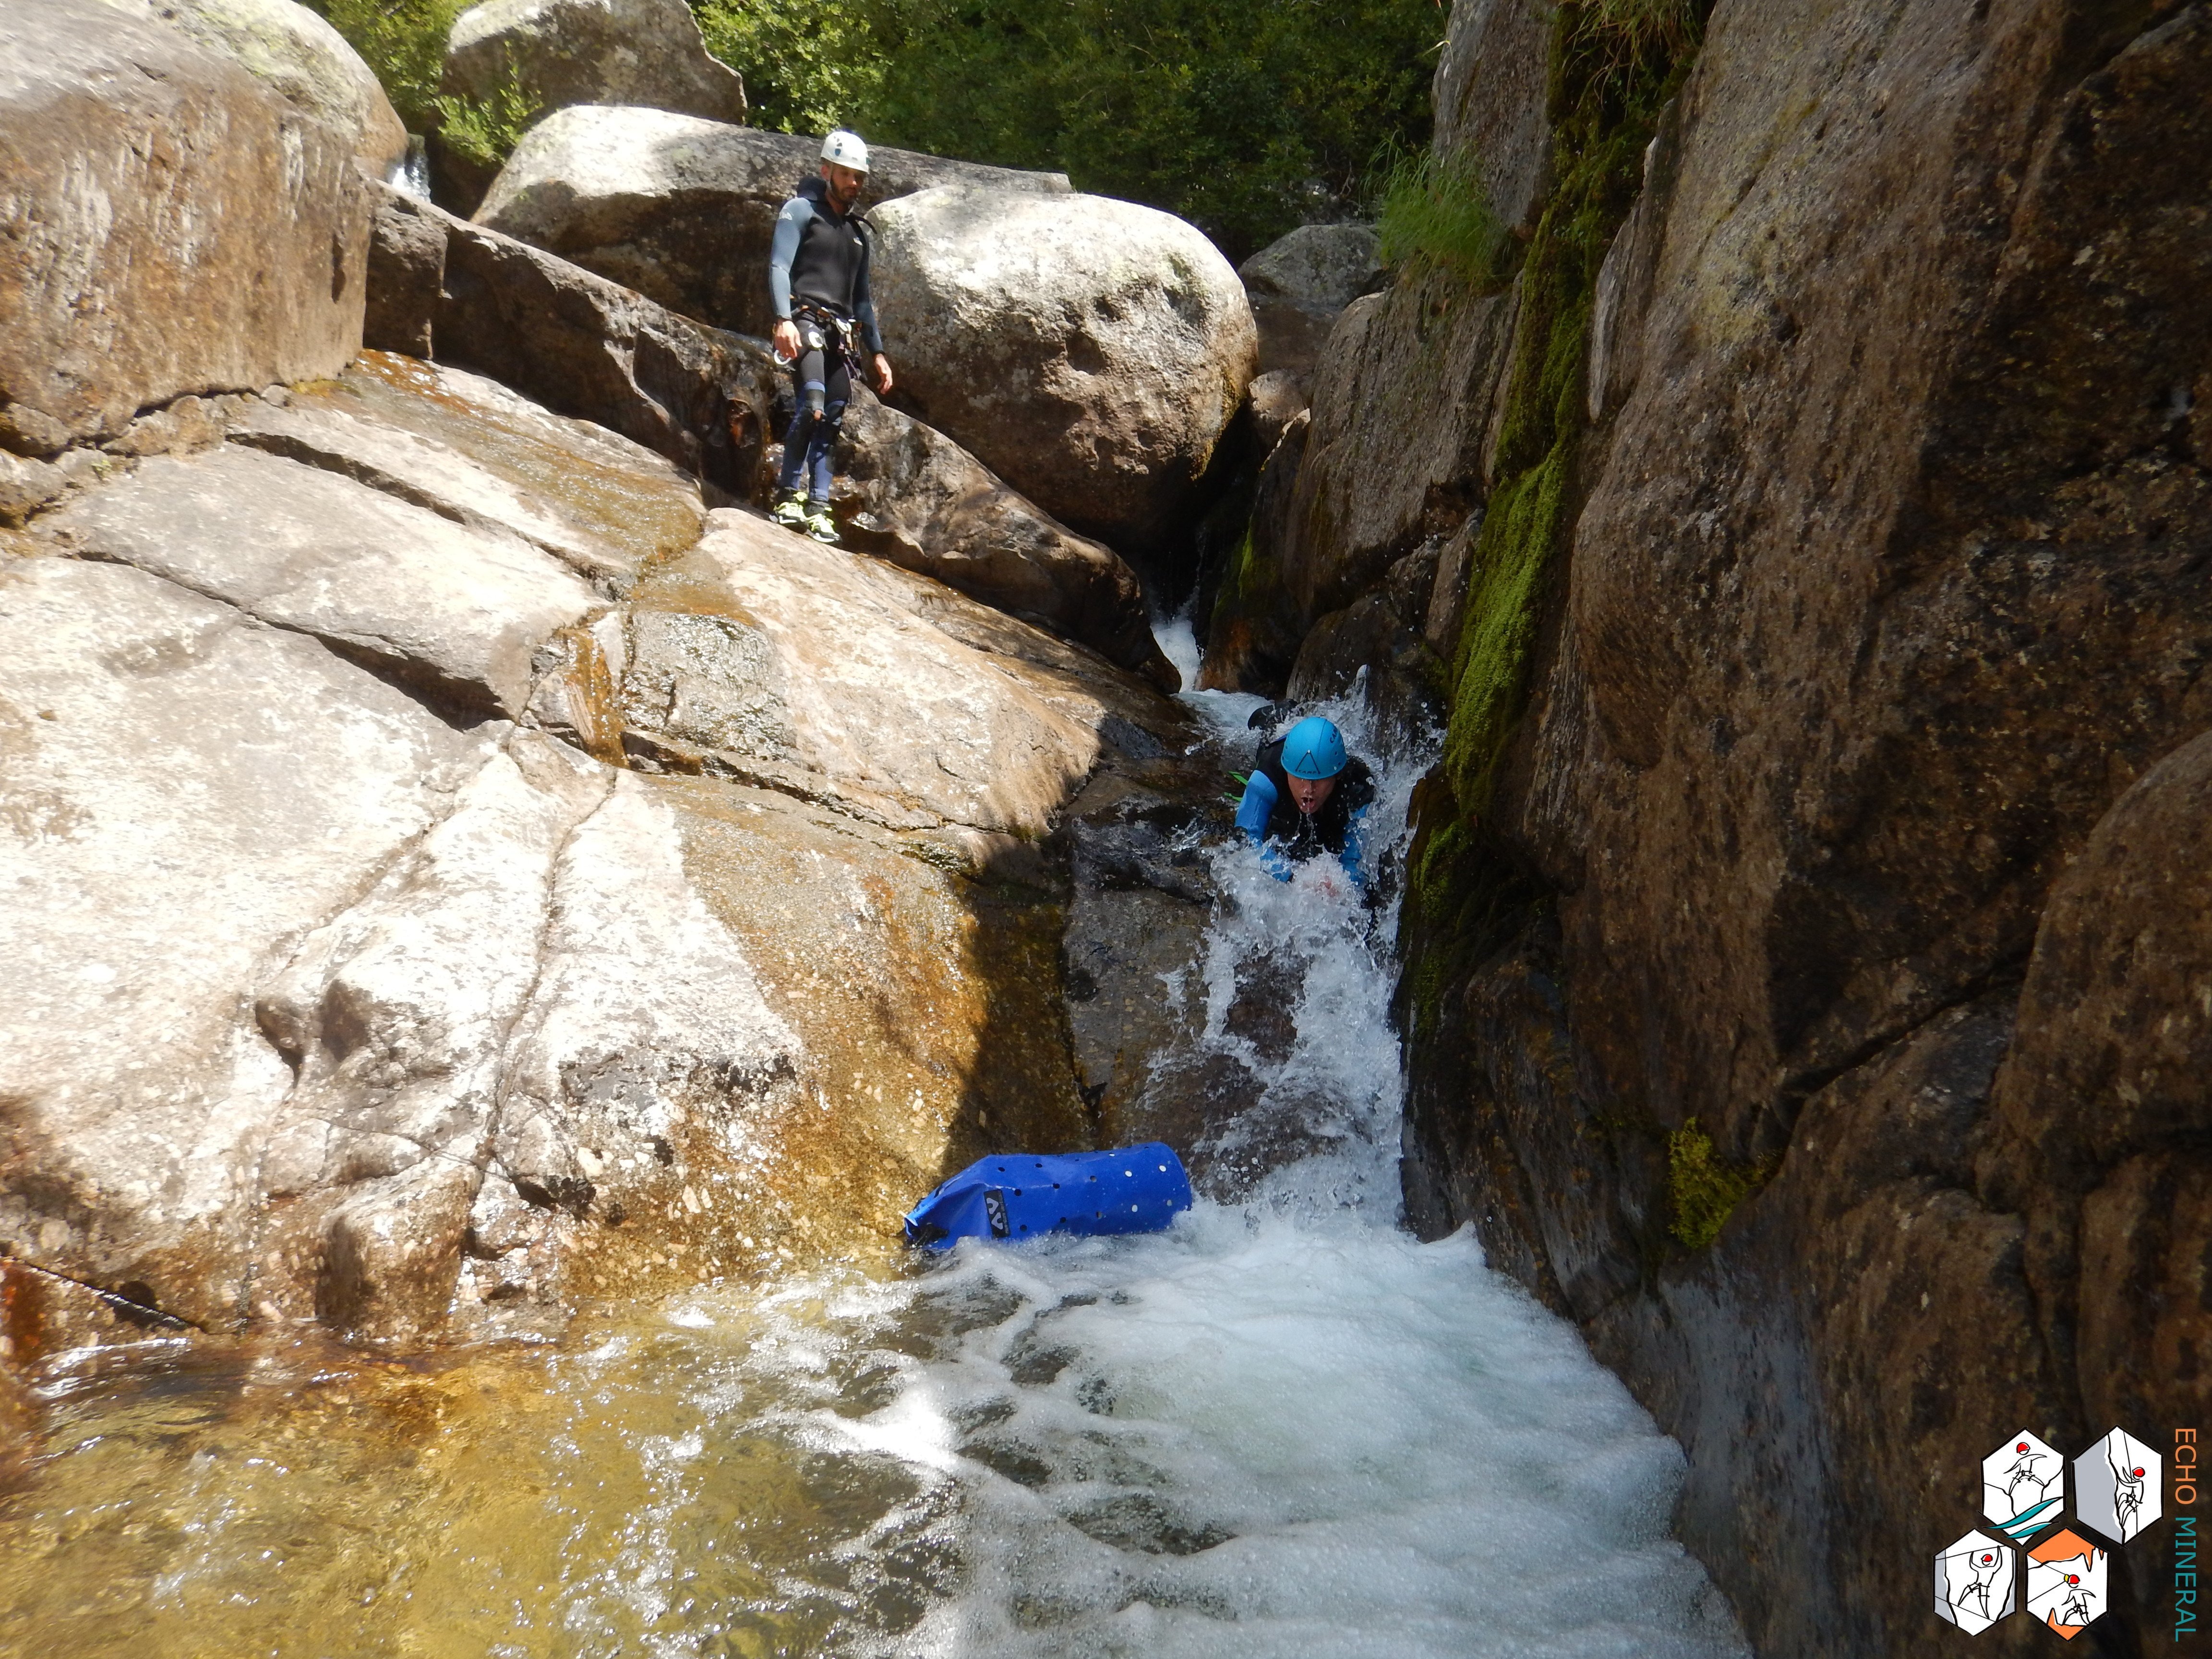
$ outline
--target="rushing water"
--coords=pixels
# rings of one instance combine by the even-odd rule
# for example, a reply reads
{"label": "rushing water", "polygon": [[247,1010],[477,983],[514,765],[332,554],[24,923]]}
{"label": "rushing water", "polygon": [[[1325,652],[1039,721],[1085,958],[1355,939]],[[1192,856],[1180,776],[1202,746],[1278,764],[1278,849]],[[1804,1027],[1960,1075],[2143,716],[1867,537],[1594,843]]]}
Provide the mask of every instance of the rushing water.
{"label": "rushing water", "polygon": [[[929,1264],[897,1254],[751,1287],[702,1287],[549,1349],[497,1349],[420,1366],[380,1365],[313,1346],[204,1357],[151,1344],[112,1376],[58,1378],[49,1456],[0,1515],[0,1652],[12,1655],[897,1656],[1705,1656],[1743,1651],[1724,1606],[1666,1530],[1681,1457],[1567,1328],[1486,1267],[1469,1236],[1419,1244],[1398,1227],[1399,1046],[1387,1020],[1389,923],[1321,866],[1278,884],[1233,846],[1213,855],[1227,894],[1200,958],[1162,992],[1203,1002],[1206,1043],[1238,1053],[1266,1082],[1261,1101],[1209,1151],[1234,1170],[1240,1137],[1310,1154],[1199,1204],[1162,1236],[961,1249]],[[1225,1024],[1240,966],[1290,959],[1296,1037],[1270,1061]],[[1381,816],[1400,826],[1419,757],[1378,756]],[[1255,699],[1193,697],[1218,733],[1240,732]],[[1190,673],[1188,632],[1163,641]]]}

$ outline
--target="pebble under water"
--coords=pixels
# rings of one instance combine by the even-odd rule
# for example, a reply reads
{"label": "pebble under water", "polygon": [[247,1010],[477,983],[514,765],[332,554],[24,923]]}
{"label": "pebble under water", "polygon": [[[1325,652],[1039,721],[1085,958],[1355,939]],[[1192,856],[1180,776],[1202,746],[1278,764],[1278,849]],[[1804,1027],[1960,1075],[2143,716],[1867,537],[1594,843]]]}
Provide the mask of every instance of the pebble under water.
{"label": "pebble under water", "polygon": [[[1717,1656],[1746,1651],[1723,1599],[1667,1530],[1682,1458],[1571,1328],[1486,1267],[1469,1235],[1421,1244],[1398,1226],[1399,1048],[1388,1019],[1391,923],[1316,866],[1279,884],[1235,847],[1212,855],[1228,892],[1199,959],[1163,992],[1204,1002],[1206,1044],[1242,1045],[1224,1024],[1240,963],[1293,959],[1297,1036],[1286,1058],[1261,1061],[1266,1094],[1204,1154],[1212,1191],[1164,1235],[959,1249],[796,1271],[766,1286],[702,1286],[549,1349],[503,1348],[416,1366],[368,1364],[304,1349],[214,1358],[149,1343],[114,1376],[58,1380],[46,1460],[0,1512],[0,1653],[57,1656]],[[1422,757],[1376,757],[1381,814],[1399,827]],[[1223,732],[1239,731],[1254,699],[1193,698]]]}

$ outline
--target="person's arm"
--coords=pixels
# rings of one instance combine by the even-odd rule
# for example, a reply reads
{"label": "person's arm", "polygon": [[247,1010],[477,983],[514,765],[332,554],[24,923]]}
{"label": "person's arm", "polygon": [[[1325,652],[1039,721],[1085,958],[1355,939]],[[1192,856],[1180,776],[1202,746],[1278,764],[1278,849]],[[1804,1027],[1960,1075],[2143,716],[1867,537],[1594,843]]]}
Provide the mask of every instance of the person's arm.
{"label": "person's arm", "polygon": [[1366,833],[1369,808],[1363,805],[1350,815],[1343,851],[1340,855],[1340,861],[1356,885],[1364,890],[1367,878],[1364,868]]}
{"label": "person's arm", "polygon": [[863,343],[871,356],[878,356],[884,355],[884,345],[872,300],[871,273],[872,249],[872,239],[864,223],[860,228],[861,250],[854,287],[854,316],[860,325]]}
{"label": "person's arm", "polygon": [[1264,773],[1255,771],[1248,780],[1237,809],[1236,822],[1258,850],[1261,864],[1279,880],[1287,881],[1291,874],[1289,863],[1279,852],[1266,846],[1267,824],[1279,798],[1275,788]]}
{"label": "person's arm", "polygon": [[871,356],[877,394],[888,395],[894,383],[891,368],[884,352],[872,294],[871,277],[872,238],[864,222],[860,226],[861,254],[854,287],[855,317],[860,329],[864,344]]}
{"label": "person's arm", "polygon": [[788,359],[796,356],[796,335],[792,325],[791,270],[806,222],[813,216],[811,207],[805,198],[796,197],[786,204],[778,216],[772,237],[768,276],[773,306],[778,322],[773,332],[778,354]]}

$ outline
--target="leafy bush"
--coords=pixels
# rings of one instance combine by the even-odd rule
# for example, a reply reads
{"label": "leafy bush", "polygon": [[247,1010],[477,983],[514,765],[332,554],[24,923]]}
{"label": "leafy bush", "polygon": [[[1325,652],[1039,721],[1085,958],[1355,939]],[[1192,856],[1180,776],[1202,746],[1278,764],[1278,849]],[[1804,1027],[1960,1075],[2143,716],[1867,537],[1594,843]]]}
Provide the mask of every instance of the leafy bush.
{"label": "leafy bush", "polygon": [[381,82],[404,125],[411,132],[427,132],[439,126],[438,90],[446,44],[453,21],[471,0],[307,0],[360,54]]}
{"label": "leafy bush", "polygon": [[433,99],[441,138],[457,152],[479,165],[495,167],[503,164],[539,112],[539,102],[524,90],[511,64],[490,98],[483,100],[444,95]]}
{"label": "leafy bush", "polygon": [[1387,156],[1376,213],[1384,264],[1416,273],[1427,269],[1443,270],[1479,287],[1494,287],[1505,274],[1500,268],[1509,247],[1506,232],[1490,204],[1471,156],[1441,158],[1428,151],[1409,154],[1400,151]]}
{"label": "leafy bush", "polygon": [[[1424,146],[1428,131],[1427,88],[1447,16],[1440,0],[855,0],[819,38],[830,60],[850,70],[847,80],[833,83],[823,60],[775,54],[781,37],[763,21],[752,39],[769,48],[758,63],[741,60],[744,47],[732,35],[726,62],[783,90],[780,113],[809,131],[842,118],[874,140],[973,160],[1066,172],[1079,187],[1164,207],[1196,222],[1237,259],[1297,224],[1350,209],[1378,145]],[[749,15],[760,0],[698,0]],[[803,123],[790,112],[804,108],[818,118]]]}
{"label": "leafy bush", "polygon": [[691,0],[710,52],[738,71],[744,80],[750,125],[779,131],[820,134],[837,126],[866,123],[875,106],[885,67],[884,56],[866,12],[841,8],[798,9],[771,0]]}

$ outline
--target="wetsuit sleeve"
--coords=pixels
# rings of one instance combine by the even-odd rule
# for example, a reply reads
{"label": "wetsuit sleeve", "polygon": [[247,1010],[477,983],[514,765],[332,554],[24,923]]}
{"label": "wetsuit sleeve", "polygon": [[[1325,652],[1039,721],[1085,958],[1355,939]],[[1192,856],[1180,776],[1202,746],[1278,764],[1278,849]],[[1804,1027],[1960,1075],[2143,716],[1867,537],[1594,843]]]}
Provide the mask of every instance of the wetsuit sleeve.
{"label": "wetsuit sleeve", "polygon": [[1237,827],[1248,835],[1256,847],[1265,841],[1267,824],[1278,799],[1274,787],[1264,773],[1255,771],[1248,780],[1235,817]]}
{"label": "wetsuit sleeve", "polygon": [[1365,847],[1370,808],[1363,805],[1350,815],[1343,851],[1340,855],[1340,861],[1352,880],[1364,890],[1366,881],[1364,867]]}
{"label": "wetsuit sleeve", "polygon": [[1237,813],[1237,823],[1258,848],[1261,864],[1279,880],[1289,881],[1292,866],[1279,850],[1266,845],[1267,825],[1278,799],[1276,789],[1264,773],[1255,771],[1249,779]]}
{"label": "wetsuit sleeve", "polygon": [[861,230],[861,251],[854,288],[854,315],[860,328],[866,349],[872,355],[882,355],[883,344],[872,295],[871,274],[872,239],[864,226]]}
{"label": "wetsuit sleeve", "polygon": [[804,198],[794,198],[787,203],[778,216],[772,238],[769,270],[769,280],[775,316],[780,319],[788,319],[792,317],[791,270],[805,224],[812,216],[812,209]]}

